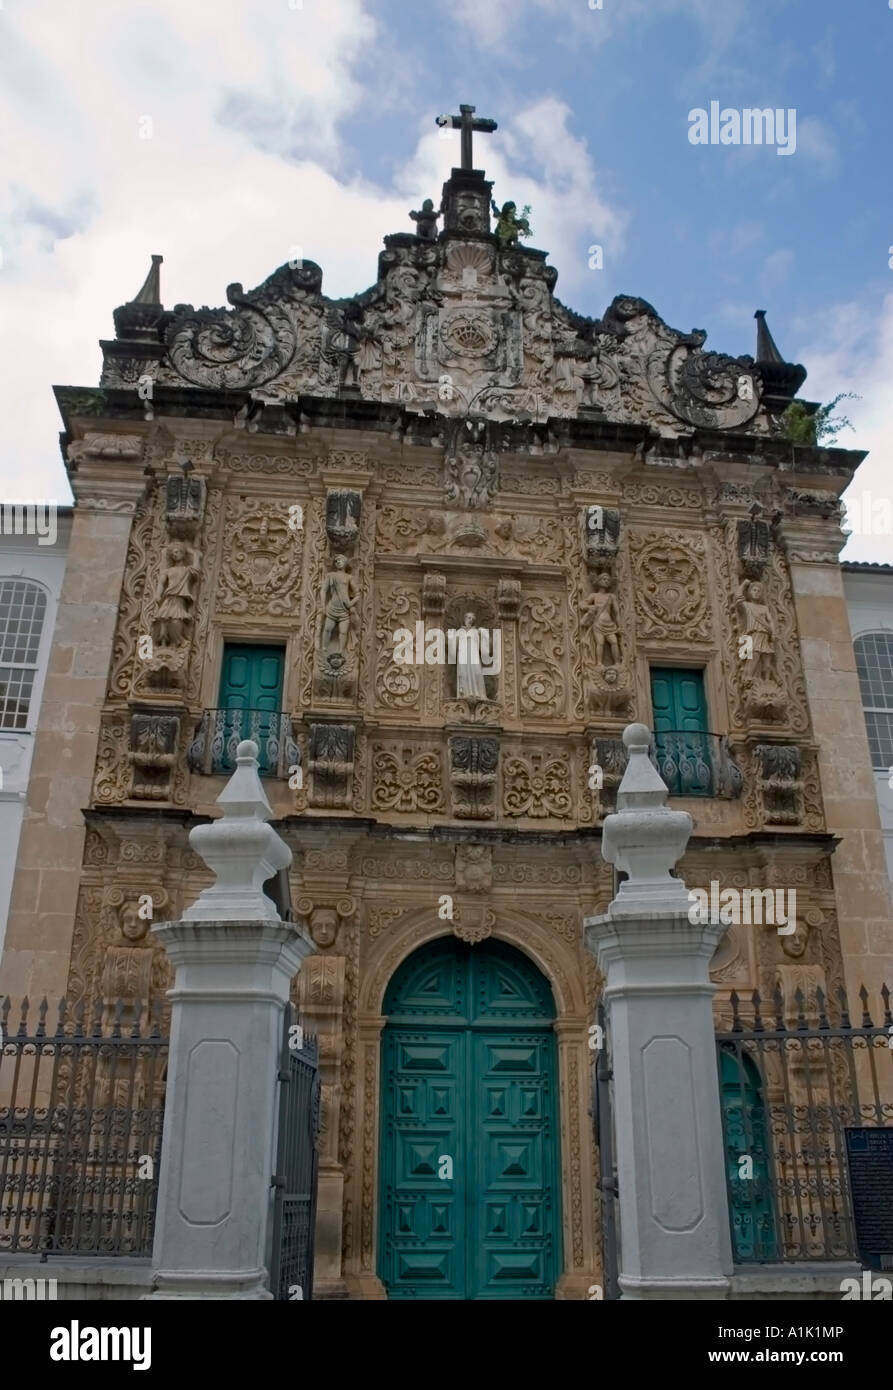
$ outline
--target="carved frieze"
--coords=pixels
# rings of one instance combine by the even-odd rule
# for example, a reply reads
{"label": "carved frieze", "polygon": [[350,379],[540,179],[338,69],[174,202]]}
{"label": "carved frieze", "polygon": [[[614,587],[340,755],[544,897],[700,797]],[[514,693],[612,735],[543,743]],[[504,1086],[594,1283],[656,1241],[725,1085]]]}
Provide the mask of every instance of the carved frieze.
{"label": "carved frieze", "polygon": [[289,526],[288,506],[265,506],[253,500],[229,500],[226,510],[225,526],[217,590],[217,607],[220,612],[280,615],[296,612],[300,589],[303,528]]}
{"label": "carved frieze", "polygon": [[456,736],[449,739],[450,761],[450,782],[452,789],[452,814],[458,817],[473,819],[492,819],[495,814],[495,793],[499,755],[499,740],[491,737]]}
{"label": "carved frieze", "polygon": [[355,728],[350,724],[325,724],[310,724],[308,770],[312,778],[309,800],[311,806],[333,808],[347,805],[351,789],[354,768]]}
{"label": "carved frieze", "polygon": [[677,532],[631,532],[635,607],[639,637],[661,639],[682,637],[692,640],[707,640],[711,633],[705,542],[699,534],[686,534],[683,541]]}
{"label": "carved frieze", "polygon": [[545,596],[524,598],[521,605],[518,628],[518,644],[520,656],[520,698],[522,714],[546,716],[563,714],[564,710],[566,687],[563,665],[566,642],[561,604],[558,599]]}
{"label": "carved frieze", "polygon": [[469,843],[461,843],[456,846],[455,855],[455,875],[456,887],[459,891],[472,893],[489,892],[492,888],[493,880],[492,847],[488,845]]}
{"label": "carved frieze", "polygon": [[510,817],[550,818],[565,819],[570,817],[572,808],[570,758],[565,754],[550,754],[534,751],[523,757],[507,757],[504,766],[503,789],[503,813]]}
{"label": "carved frieze", "polygon": [[156,711],[133,711],[130,723],[130,745],[127,757],[133,771],[130,794],[135,800],[167,800],[170,795],[171,774],[178,750],[180,729],[180,713]]}
{"label": "carved frieze", "polygon": [[373,743],[372,748],[372,810],[437,813],[445,810],[440,750],[419,750],[414,745]]}
{"label": "carved frieze", "polygon": [[352,548],[358,536],[362,505],[362,493],[345,489],[329,490],[326,499],[326,533],[332,545],[337,549],[346,551]]}
{"label": "carved frieze", "polygon": [[759,790],[762,801],[764,818],[767,824],[786,824],[793,825],[801,823],[803,815],[803,792],[801,755],[798,746],[790,744],[759,744],[755,749],[759,770]]}
{"label": "carved frieze", "polygon": [[203,518],[206,498],[206,485],[204,479],[193,475],[188,471],[181,474],[172,474],[167,477],[165,485],[165,520],[169,535],[173,538],[193,540],[197,534]]}

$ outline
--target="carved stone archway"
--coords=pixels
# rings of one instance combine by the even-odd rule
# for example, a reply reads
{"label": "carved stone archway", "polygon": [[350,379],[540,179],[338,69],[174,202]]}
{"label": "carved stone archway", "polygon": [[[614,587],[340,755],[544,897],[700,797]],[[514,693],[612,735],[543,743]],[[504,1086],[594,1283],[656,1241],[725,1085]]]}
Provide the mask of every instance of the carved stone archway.
{"label": "carved stone archway", "polygon": [[[492,898],[492,936],[516,947],[536,964],[551,985],[556,1007],[555,1029],[558,1053],[560,1154],[564,1268],[556,1287],[556,1298],[585,1298],[588,1286],[601,1280],[595,1159],[591,1122],[590,1056],[587,1044],[587,1007],[582,946],[565,939],[533,914],[503,907]],[[353,1247],[345,1252],[345,1281],[355,1296],[365,1299],[383,1299],[386,1293],[377,1275],[377,1209],[380,1106],[380,1039],[386,1020],[381,1011],[387,985],[399,965],[416,949],[448,933],[449,924],[433,918],[430,905],[411,910],[389,936],[363,940],[357,1017],[358,1047],[355,1128],[361,1142],[355,1146],[352,1171],[345,1175],[347,1196],[356,1215]]]}

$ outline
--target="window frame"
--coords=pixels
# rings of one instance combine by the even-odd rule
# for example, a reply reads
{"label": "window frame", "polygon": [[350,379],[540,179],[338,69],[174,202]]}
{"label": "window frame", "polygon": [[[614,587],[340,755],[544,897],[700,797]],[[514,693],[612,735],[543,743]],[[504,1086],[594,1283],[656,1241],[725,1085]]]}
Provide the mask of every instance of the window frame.
{"label": "window frame", "polygon": [[[20,605],[20,613],[24,613],[30,592],[34,598],[34,614],[26,625],[18,617],[14,629],[9,621],[5,627],[0,626],[0,672],[31,673],[30,686],[26,697],[27,705],[22,723],[7,722],[9,715],[8,682],[0,697],[0,735],[19,735],[33,732],[36,721],[36,713],[42,694],[42,658],[47,637],[48,620],[51,616],[51,595],[43,583],[26,575],[0,575],[0,603],[3,602],[4,585],[11,587],[10,608],[12,615],[16,585],[26,590]],[[21,644],[23,631],[27,649],[31,647],[38,616],[36,643],[33,647],[33,659],[25,660],[14,658],[4,659],[3,653],[6,647],[15,648]],[[23,703],[20,695],[17,703]]]}

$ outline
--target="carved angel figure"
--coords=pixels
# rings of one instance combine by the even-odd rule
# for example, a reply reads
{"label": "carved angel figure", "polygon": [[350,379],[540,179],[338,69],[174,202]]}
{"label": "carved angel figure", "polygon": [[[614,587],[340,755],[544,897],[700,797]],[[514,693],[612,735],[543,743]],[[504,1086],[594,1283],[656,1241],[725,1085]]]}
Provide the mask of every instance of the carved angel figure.
{"label": "carved angel figure", "polygon": [[[581,630],[592,635],[594,644],[595,666],[617,666],[621,660],[620,624],[616,601],[611,588],[611,580],[609,574],[603,573],[598,577],[596,590],[583,599],[581,618]],[[602,661],[606,646],[608,658],[607,662]]]}
{"label": "carved angel figure", "polygon": [[324,608],[324,615],[320,630],[319,651],[324,656],[334,653],[343,656],[345,652],[351,616],[357,600],[353,581],[346,571],[347,560],[343,554],[336,554],[332,563],[333,567],[325,576],[322,595]]}

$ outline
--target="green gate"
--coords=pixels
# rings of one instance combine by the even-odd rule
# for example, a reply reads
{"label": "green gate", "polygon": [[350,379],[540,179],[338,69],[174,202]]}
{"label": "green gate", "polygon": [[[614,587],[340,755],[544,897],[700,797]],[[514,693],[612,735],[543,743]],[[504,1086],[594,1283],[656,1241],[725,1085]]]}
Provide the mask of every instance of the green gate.
{"label": "green gate", "polygon": [[401,965],[388,987],[383,1010],[388,1019],[382,1042],[380,1275],[392,1299],[551,1299],[561,1265],[561,1252],[554,1003],[548,983],[526,956],[498,940],[471,947],[451,937],[422,947]]}

